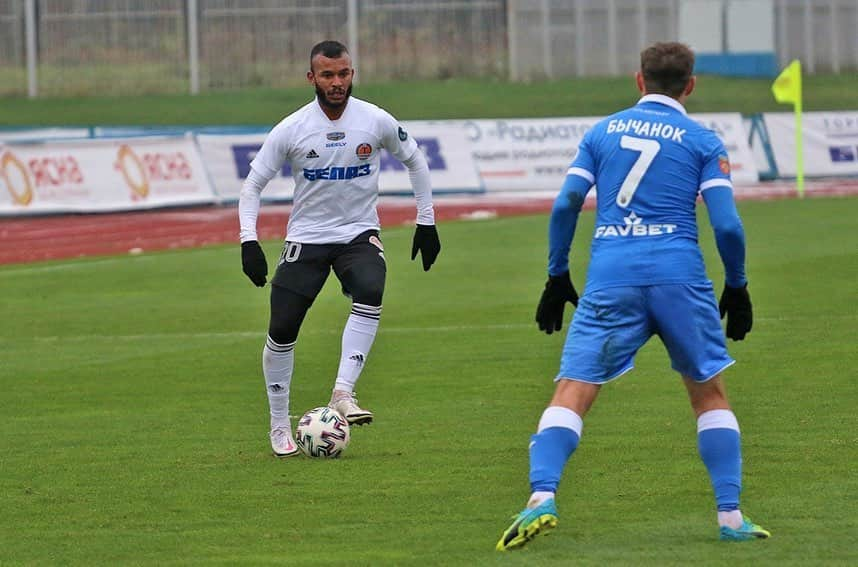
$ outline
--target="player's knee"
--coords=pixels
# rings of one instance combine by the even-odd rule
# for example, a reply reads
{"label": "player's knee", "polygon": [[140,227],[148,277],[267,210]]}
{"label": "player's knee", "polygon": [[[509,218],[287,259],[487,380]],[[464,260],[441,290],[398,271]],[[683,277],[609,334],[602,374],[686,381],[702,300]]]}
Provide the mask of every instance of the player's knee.
{"label": "player's knee", "polygon": [[373,306],[381,306],[383,297],[384,287],[384,278],[372,277],[374,278],[365,278],[351,283],[349,289],[353,302]]}
{"label": "player's knee", "polygon": [[383,289],[364,289],[364,290],[352,292],[352,298],[354,303],[357,303],[372,306],[382,306]]}
{"label": "player's knee", "polygon": [[306,314],[314,299],[301,295],[281,286],[272,285],[271,306],[268,335],[276,344],[287,344],[295,342],[300,328]]}
{"label": "player's knee", "polygon": [[282,320],[276,321],[272,320],[269,325],[268,334],[272,341],[280,345],[292,343],[296,341],[299,329],[299,323]]}
{"label": "player's knee", "polygon": [[271,340],[278,344],[283,345],[293,343],[296,341],[303,318],[306,311],[296,311],[288,309],[273,311],[269,323],[268,334]]}

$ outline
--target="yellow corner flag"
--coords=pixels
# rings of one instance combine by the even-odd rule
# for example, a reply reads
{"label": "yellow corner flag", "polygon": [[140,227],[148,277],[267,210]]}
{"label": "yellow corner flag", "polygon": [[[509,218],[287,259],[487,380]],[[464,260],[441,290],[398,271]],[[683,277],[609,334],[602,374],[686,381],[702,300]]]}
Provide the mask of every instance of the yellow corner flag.
{"label": "yellow corner flag", "polygon": [[777,102],[780,103],[789,103],[801,105],[802,92],[801,69],[801,65],[799,60],[793,60],[781,73],[776,79],[772,86],[772,91]]}
{"label": "yellow corner flag", "polygon": [[795,122],[796,185],[799,197],[804,197],[804,175],[803,152],[803,142],[801,118],[802,110],[802,91],[801,62],[796,59],[787,66],[775,80],[772,86],[772,91],[777,103],[794,104]]}

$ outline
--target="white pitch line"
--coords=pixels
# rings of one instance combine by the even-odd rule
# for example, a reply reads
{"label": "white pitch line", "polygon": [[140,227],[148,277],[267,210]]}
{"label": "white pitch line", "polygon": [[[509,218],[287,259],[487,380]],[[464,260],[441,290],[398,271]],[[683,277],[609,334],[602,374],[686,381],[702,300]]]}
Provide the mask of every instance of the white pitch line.
{"label": "white pitch line", "polygon": [[[199,333],[167,333],[133,334],[118,335],[94,334],[67,336],[20,337],[13,340],[0,338],[0,342],[20,342],[27,341],[50,342],[87,341],[109,340],[113,341],[120,340],[125,341],[158,340],[224,339],[247,338],[265,338],[265,330],[259,331],[242,331]],[[535,327],[535,324],[522,324],[457,325],[426,327],[388,327],[379,329],[379,334],[396,333],[429,333],[486,330],[514,330]],[[301,335],[341,335],[342,329],[335,329],[302,331]]]}
{"label": "white pitch line", "polygon": [[[105,340],[116,341],[173,340],[255,338],[263,340],[265,336],[265,330],[258,331],[242,331],[187,333],[160,333],[113,335],[101,334],[62,336],[18,337],[14,339],[5,339],[0,336],[0,343],[22,342],[27,341],[50,342],[91,341]],[[452,325],[421,327],[379,327],[379,334],[437,333],[469,331],[537,329],[535,322],[529,323],[500,323],[480,325]],[[755,317],[756,321],[782,322],[803,321],[817,318],[813,317],[796,316],[798,317]],[[309,329],[300,333],[303,335],[341,335],[341,327],[333,329]],[[840,315],[826,315],[827,319],[858,320],[858,314],[842,314]],[[567,326],[560,333],[565,334]]]}
{"label": "white pitch line", "polygon": [[220,248],[210,247],[202,247],[198,248],[186,248],[170,250],[152,250],[158,254],[147,254],[144,248],[143,254],[128,254],[93,260],[83,257],[63,263],[46,265],[30,264],[0,269],[0,277],[7,276],[18,276],[60,271],[80,269],[86,270],[94,266],[110,265],[129,261],[138,262],[166,258],[171,252],[180,253],[202,253],[221,252]]}
{"label": "white pitch line", "polygon": [[[9,268],[0,270],[0,277],[7,276],[13,276],[34,274],[75,269],[87,269],[93,266],[114,264],[120,262],[127,261],[129,257],[117,257],[98,260],[87,260],[71,263],[44,265],[28,265],[18,268]],[[144,259],[152,259],[152,257],[142,256],[134,256],[133,260],[138,261]]]}

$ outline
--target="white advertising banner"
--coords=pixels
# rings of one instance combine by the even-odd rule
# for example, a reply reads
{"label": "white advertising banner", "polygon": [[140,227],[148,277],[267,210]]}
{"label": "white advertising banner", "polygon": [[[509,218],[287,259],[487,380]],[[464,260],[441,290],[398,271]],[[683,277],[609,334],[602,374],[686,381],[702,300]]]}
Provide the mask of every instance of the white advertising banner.
{"label": "white advertising banner", "polygon": [[[568,117],[563,118],[475,120],[460,122],[466,129],[479,172],[488,191],[533,191],[560,190],[568,167],[576,155],[578,146],[585,133],[603,117]],[[707,113],[690,116],[716,132],[724,143],[730,157],[733,179],[736,184],[757,183],[758,177],[754,157],[749,145],[740,113]]]}
{"label": "white advertising banner", "polygon": [[[802,116],[802,132],[805,176],[831,176],[858,175],[858,111],[844,112],[805,112]],[[796,176],[795,119],[793,113],[764,113],[763,116],[778,170],[779,176],[792,177]]]}
{"label": "white advertising banner", "polygon": [[487,191],[559,191],[569,166],[585,133],[602,118],[598,117],[579,118],[522,119],[484,119],[459,122],[466,130],[475,162]]}
{"label": "white advertising banner", "polygon": [[170,205],[210,203],[216,200],[194,141],[189,138],[129,138],[131,139],[87,140],[38,144],[8,144],[0,147],[0,213],[93,212],[151,208]]}
{"label": "white advertising banner", "polygon": [[[412,121],[401,124],[414,137],[427,159],[434,193],[455,192],[481,192],[483,188],[476,166],[471,156],[470,147],[464,130],[459,126],[441,122]],[[197,139],[202,155],[219,196],[229,200],[238,199],[242,183],[249,173],[251,163],[265,139],[266,134],[224,135],[198,134]],[[381,155],[379,182],[379,189],[382,194],[411,193],[411,186],[406,167],[384,150]],[[270,181],[263,193],[265,199],[289,199],[293,195],[294,183],[290,166],[285,163],[280,174]]]}

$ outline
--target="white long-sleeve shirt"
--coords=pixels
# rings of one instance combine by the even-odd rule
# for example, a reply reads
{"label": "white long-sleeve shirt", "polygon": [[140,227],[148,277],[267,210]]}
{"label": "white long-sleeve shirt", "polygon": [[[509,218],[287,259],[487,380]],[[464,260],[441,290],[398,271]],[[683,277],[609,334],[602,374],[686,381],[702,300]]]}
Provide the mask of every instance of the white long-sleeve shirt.
{"label": "white long-sleeve shirt", "polygon": [[422,224],[435,224],[428,163],[414,140],[389,113],[370,103],[350,97],[343,114],[337,121],[330,120],[315,100],[285,118],[272,129],[251,165],[251,170],[241,190],[239,204],[241,242],[257,239],[256,226],[260,204],[260,195],[266,184],[279,173],[285,162],[290,164],[295,183],[293,207],[287,227],[287,239],[294,242],[317,244],[346,243],[368,229],[380,229],[377,207],[381,148],[385,149],[408,168],[417,206],[417,223]]}

